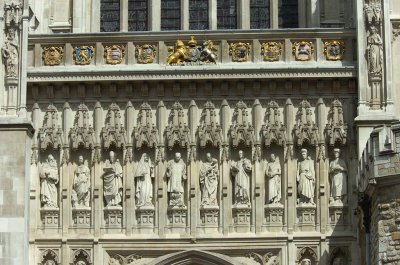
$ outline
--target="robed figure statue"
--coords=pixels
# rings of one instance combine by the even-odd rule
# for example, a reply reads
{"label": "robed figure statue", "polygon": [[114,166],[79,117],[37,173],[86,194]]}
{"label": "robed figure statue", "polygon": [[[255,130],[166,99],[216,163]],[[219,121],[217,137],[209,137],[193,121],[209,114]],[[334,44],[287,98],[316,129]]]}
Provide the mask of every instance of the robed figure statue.
{"label": "robed figure statue", "polygon": [[112,150],[109,155],[110,159],[105,161],[105,165],[103,169],[104,172],[102,176],[103,180],[104,191],[104,195],[106,206],[118,206],[122,204],[122,193],[123,189],[122,180],[122,167],[114,152]]}
{"label": "robed figure statue", "polygon": [[347,168],[346,164],[340,157],[340,149],[338,148],[333,149],[334,159],[330,163],[329,169],[330,179],[331,187],[330,185],[331,193],[331,198],[336,202],[346,202],[347,188]]}
{"label": "robed figure statue", "polygon": [[268,179],[268,203],[280,203],[281,197],[281,166],[279,160],[275,155],[276,154],[271,154],[270,158],[271,158],[270,162],[268,163],[266,168],[265,173]]}
{"label": "robed figure statue", "polygon": [[152,198],[153,200],[153,187],[152,180],[154,177],[154,167],[150,158],[147,153],[143,153],[137,168],[134,176],[136,181],[136,204],[138,207],[143,206],[153,206]]}
{"label": "robed figure statue", "polygon": [[297,173],[298,191],[299,199],[299,203],[303,203],[315,205],[314,204],[315,179],[314,161],[308,157],[308,153],[307,149],[301,149],[301,154],[302,156],[301,161],[298,162]]}
{"label": "robed figure statue", "polygon": [[245,204],[250,205],[250,179],[252,167],[250,160],[244,157],[244,153],[241,149],[239,152],[239,160],[233,163],[231,167],[231,173],[234,178],[234,189],[235,193],[234,195],[236,205]]}
{"label": "robed figure statue", "polygon": [[40,194],[41,202],[44,208],[58,208],[58,192],[57,185],[59,181],[59,175],[58,170],[57,163],[54,157],[50,154],[47,159],[45,163],[43,163],[41,170],[39,174],[40,175],[41,185]]}
{"label": "robed figure statue", "polygon": [[217,206],[218,204],[217,198],[219,173],[218,172],[218,161],[214,158],[212,158],[211,154],[207,152],[206,157],[206,161],[202,165],[200,169],[200,173],[201,199],[201,205],[203,206],[207,205],[212,206]]}
{"label": "robed figure statue", "polygon": [[181,155],[178,151],[175,155],[174,159],[169,161],[167,167],[166,175],[168,182],[167,192],[169,193],[169,206],[176,207],[185,207],[184,198],[184,182],[187,178],[186,173],[186,165],[181,158]]}
{"label": "robed figure statue", "polygon": [[75,170],[73,183],[72,196],[72,206],[75,207],[89,207],[90,195],[90,171],[89,167],[85,164],[83,156],[79,156],[78,161],[78,166],[76,170]]}

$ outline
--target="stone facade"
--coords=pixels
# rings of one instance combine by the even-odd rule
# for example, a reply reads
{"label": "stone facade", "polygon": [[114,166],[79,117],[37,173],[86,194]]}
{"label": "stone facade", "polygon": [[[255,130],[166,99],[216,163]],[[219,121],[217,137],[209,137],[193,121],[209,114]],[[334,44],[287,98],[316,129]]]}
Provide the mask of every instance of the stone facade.
{"label": "stone facade", "polygon": [[[400,260],[399,199],[396,195],[400,185],[396,177],[400,174],[399,150],[398,99],[399,70],[394,58],[398,55],[400,5],[394,0],[329,0],[294,1],[290,4],[275,0],[268,1],[269,29],[253,30],[254,1],[236,1],[237,24],[234,30],[219,30],[220,0],[208,0],[208,30],[190,31],[192,1],[180,0],[179,31],[163,31],[162,0],[147,1],[147,32],[128,32],[132,18],[130,0],[116,1],[119,33],[100,32],[102,20],[115,18],[102,16],[101,11],[110,1],[91,0],[81,1],[7,0],[0,3],[2,58],[3,67],[0,76],[0,163],[3,173],[0,177],[0,264],[81,265],[114,265],[233,264],[237,265],[398,264]],[[298,29],[281,29],[284,10],[289,5],[297,18]]]}

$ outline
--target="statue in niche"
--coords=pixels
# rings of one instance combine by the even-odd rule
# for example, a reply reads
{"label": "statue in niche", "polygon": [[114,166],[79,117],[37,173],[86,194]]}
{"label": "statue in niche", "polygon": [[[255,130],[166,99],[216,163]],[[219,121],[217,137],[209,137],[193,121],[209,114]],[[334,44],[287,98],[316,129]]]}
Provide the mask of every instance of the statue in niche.
{"label": "statue in niche", "polygon": [[200,183],[202,195],[201,198],[201,206],[217,206],[218,204],[217,198],[218,186],[219,175],[218,170],[218,163],[217,159],[213,158],[210,153],[206,153],[206,162],[203,163],[200,169]]}
{"label": "statue in niche", "polygon": [[306,258],[305,258],[300,261],[300,265],[312,265],[312,263],[310,259]]}
{"label": "statue in niche", "polygon": [[271,154],[270,158],[270,162],[267,165],[265,173],[268,178],[269,189],[268,190],[268,203],[273,204],[275,204],[280,203],[281,199],[281,166],[279,160],[280,159],[274,155],[276,154]]}
{"label": "statue in niche", "polygon": [[73,183],[72,196],[72,206],[75,207],[89,207],[90,195],[90,170],[86,163],[85,162],[83,156],[81,155],[78,159],[78,166],[76,170],[75,170]]}
{"label": "statue in niche", "polygon": [[374,74],[379,74],[382,72],[383,58],[383,42],[381,37],[379,34],[378,29],[374,26],[370,26],[369,30],[370,32],[369,37],[368,35],[367,40],[368,48],[367,46],[368,65],[369,73]]}
{"label": "statue in niche", "polygon": [[153,206],[152,198],[153,200],[153,189],[152,180],[154,177],[154,166],[150,158],[147,153],[143,153],[135,173],[136,185],[136,197],[137,201],[136,204],[138,207],[145,206]]}
{"label": "statue in niche", "polygon": [[343,257],[339,256],[340,257],[335,257],[332,262],[332,265],[345,265],[345,262]]}
{"label": "statue in niche", "polygon": [[6,73],[7,77],[16,77],[18,74],[18,61],[19,53],[18,51],[19,47],[17,43],[15,41],[15,33],[14,29],[10,28],[8,31],[7,38],[2,48],[2,55],[4,59],[6,67]]}
{"label": "statue in niche", "polygon": [[235,180],[234,188],[235,192],[234,196],[236,205],[245,204],[250,205],[250,176],[252,170],[252,166],[250,160],[244,157],[244,153],[241,149],[239,152],[239,160],[233,163],[231,167],[231,173]]}
{"label": "statue in niche", "polygon": [[178,151],[175,155],[174,159],[169,161],[167,167],[166,176],[168,180],[168,186],[167,191],[169,194],[169,206],[176,207],[185,207],[184,198],[184,187],[183,182],[187,179],[186,172],[186,165],[182,159],[181,155]]}
{"label": "statue in niche", "polygon": [[333,149],[334,159],[330,162],[329,171],[331,187],[331,198],[332,202],[340,202],[344,203],[346,199],[347,191],[347,168],[346,164],[340,157],[340,149],[338,148]]}
{"label": "statue in niche", "polygon": [[57,185],[59,181],[59,176],[57,162],[54,157],[50,154],[45,162],[42,166],[40,173],[41,185],[40,194],[41,198],[41,202],[44,208],[58,208],[58,194]]}
{"label": "statue in niche", "polygon": [[122,167],[114,152],[110,151],[109,155],[110,159],[105,161],[105,165],[103,169],[104,172],[102,178],[103,178],[104,192],[104,197],[106,202],[106,206],[117,206],[121,205],[122,201],[122,193],[123,189],[122,182]]}
{"label": "statue in niche", "polygon": [[308,153],[307,149],[301,149],[301,153],[302,159],[298,164],[297,171],[298,193],[299,197],[298,203],[302,203],[315,205],[314,201],[315,181],[314,161],[309,157],[308,158]]}

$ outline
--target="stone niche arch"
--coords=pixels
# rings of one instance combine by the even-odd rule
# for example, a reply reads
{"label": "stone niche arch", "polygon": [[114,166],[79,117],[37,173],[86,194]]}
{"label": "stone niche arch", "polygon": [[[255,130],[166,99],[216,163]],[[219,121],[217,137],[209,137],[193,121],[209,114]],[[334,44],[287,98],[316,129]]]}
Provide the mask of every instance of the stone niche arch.
{"label": "stone niche arch", "polygon": [[168,254],[164,256],[158,258],[149,263],[149,265],[241,265],[241,263],[225,255],[203,251],[192,250],[186,251],[176,253]]}

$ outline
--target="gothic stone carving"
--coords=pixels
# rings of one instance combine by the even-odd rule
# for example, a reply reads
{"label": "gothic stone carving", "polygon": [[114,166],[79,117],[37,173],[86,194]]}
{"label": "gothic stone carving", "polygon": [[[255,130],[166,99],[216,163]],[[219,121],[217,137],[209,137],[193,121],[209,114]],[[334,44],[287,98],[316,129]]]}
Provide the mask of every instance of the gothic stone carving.
{"label": "gothic stone carving", "polygon": [[248,146],[252,146],[254,143],[254,129],[252,125],[248,121],[248,113],[246,104],[242,101],[240,101],[236,104],[233,116],[233,123],[230,127],[230,139],[231,137],[233,147],[237,147],[241,144]]}
{"label": "gothic stone carving", "polygon": [[318,128],[312,119],[312,111],[311,106],[309,102],[304,99],[300,104],[296,117],[296,124],[294,130],[294,134],[296,138],[298,147],[304,143],[308,143],[315,146],[318,144]]}
{"label": "gothic stone carving", "polygon": [[220,126],[217,122],[217,118],[214,104],[209,101],[205,103],[201,116],[200,123],[197,131],[197,135],[199,140],[200,147],[205,148],[209,144],[215,147],[220,147],[222,140],[222,135],[221,137],[222,130]]}
{"label": "gothic stone carving", "polygon": [[217,159],[213,158],[210,153],[206,153],[206,161],[202,165],[199,173],[200,177],[201,195],[201,204],[204,208],[204,206],[218,206],[217,194],[218,192],[219,173],[218,168],[218,163]]}
{"label": "gothic stone carving", "polygon": [[71,265],[92,265],[91,258],[91,256],[88,251],[81,249],[77,249],[79,250],[75,250],[73,254],[73,259]]}
{"label": "gothic stone carving", "polygon": [[379,35],[379,30],[376,26],[372,25],[369,28],[369,35],[367,38],[367,51],[368,65],[369,73],[373,75],[379,75],[382,73],[383,67],[383,43],[380,33]]}
{"label": "gothic stone carving", "polygon": [[143,44],[145,45],[137,45],[136,48],[136,52],[135,52],[137,59],[138,63],[142,64],[146,64],[153,63],[155,59],[156,53],[156,47],[153,45],[147,44]]}
{"label": "gothic stone carving", "polygon": [[169,207],[185,208],[184,195],[184,182],[187,178],[186,173],[186,165],[181,158],[181,153],[175,153],[174,159],[169,161],[167,167],[166,175],[168,182],[168,186],[167,191],[169,194]]}
{"label": "gothic stone carving", "polygon": [[234,200],[236,205],[245,205],[250,206],[250,179],[252,168],[251,161],[244,157],[244,153],[241,149],[239,152],[239,159],[237,162],[233,162],[231,166],[231,173],[234,179]]}
{"label": "gothic stone carving", "polygon": [[126,135],[125,128],[122,124],[121,119],[120,108],[114,103],[112,103],[109,108],[106,118],[105,126],[102,130],[101,135],[103,140],[103,144],[104,148],[108,149],[113,144],[120,149],[126,145]]}
{"label": "gothic stone carving", "polygon": [[60,262],[58,252],[60,251],[51,249],[45,249],[47,250],[42,250],[40,257],[40,265],[60,265]]}
{"label": "gothic stone carving", "polygon": [[252,252],[248,254],[248,257],[251,258],[257,262],[261,265],[269,265],[276,264],[276,265],[280,264],[279,258],[276,254],[269,252],[264,254],[260,254],[255,252]]}
{"label": "gothic stone carving", "polygon": [[299,196],[298,201],[299,204],[309,204],[314,205],[315,180],[314,162],[309,156],[308,158],[308,153],[307,149],[301,149],[301,155],[302,155],[301,159],[298,163],[297,170],[298,196]]}
{"label": "gothic stone carving", "polygon": [[331,203],[346,203],[347,199],[347,168],[346,164],[340,157],[340,149],[338,148],[333,149],[334,159],[330,162],[329,171],[330,179],[331,187],[330,185],[331,191]]}
{"label": "gothic stone carving", "polygon": [[229,46],[229,54],[231,55],[233,63],[234,62],[245,62],[249,60],[250,53],[250,49],[251,45],[248,43],[244,43],[241,42],[237,43],[231,43]]}
{"label": "gothic stone carving", "polygon": [[316,247],[304,247],[299,249],[298,250],[297,257],[298,265],[318,265],[317,251]]}
{"label": "gothic stone carving", "polygon": [[6,2],[4,7],[5,13],[5,23],[7,28],[13,27],[14,28],[19,28],[22,17],[22,5],[20,1],[18,0],[12,0]]}
{"label": "gothic stone carving", "polygon": [[51,66],[60,65],[62,61],[64,52],[64,48],[61,46],[49,46],[51,47],[46,47],[43,49],[42,56],[43,61],[44,65],[49,66]]}
{"label": "gothic stone carving", "polygon": [[109,45],[111,46],[106,46],[104,50],[104,55],[107,64],[113,64],[111,65],[121,64],[125,55],[125,46],[121,45]]}
{"label": "gothic stone carving", "polygon": [[94,144],[94,131],[90,123],[89,118],[89,110],[85,104],[79,104],[75,117],[74,126],[70,130],[71,147],[76,150],[80,146],[87,148],[93,148]]}
{"label": "gothic stone carving", "polygon": [[329,265],[345,265],[349,264],[348,261],[350,256],[347,250],[341,247],[336,247],[330,251],[331,253],[329,260]]}
{"label": "gothic stone carving", "polygon": [[184,121],[184,113],[182,105],[180,103],[176,102],[172,107],[169,117],[169,123],[165,130],[166,142],[167,148],[172,149],[175,145],[179,145],[181,147],[187,147],[190,143],[190,132],[189,128]]}
{"label": "gothic stone carving", "polygon": [[261,44],[261,52],[263,60],[266,61],[272,62],[275,61],[279,61],[282,55],[283,43],[279,42],[267,42]]}
{"label": "gothic stone carving", "polygon": [[204,42],[202,45],[197,45],[197,41],[194,38],[192,35],[187,47],[181,40],[177,40],[175,47],[169,47],[169,51],[170,53],[167,59],[167,65],[198,65],[214,63],[215,65],[217,57],[216,52],[217,50],[212,41],[209,40]]}
{"label": "gothic stone carving", "polygon": [[58,112],[55,106],[53,105],[49,105],[45,114],[44,118],[43,127],[39,129],[39,132],[40,146],[42,150],[46,149],[48,146],[52,146],[55,149],[59,148],[62,144],[62,130],[58,122]]}
{"label": "gothic stone carving", "polygon": [[136,180],[136,199],[137,199],[136,203],[137,207],[148,206],[153,206],[153,187],[152,180],[154,177],[154,166],[148,154],[144,153],[140,160],[134,176]]}
{"label": "gothic stone carving", "polygon": [[281,199],[281,166],[279,160],[280,159],[274,155],[276,154],[271,154],[270,158],[271,158],[269,163],[267,163],[267,168],[266,166],[265,174],[267,178],[268,184],[268,203],[273,204],[280,203]]}
{"label": "gothic stone carving", "polygon": [[84,207],[88,208],[89,206],[91,191],[90,192],[91,187],[90,182],[90,170],[87,165],[87,161],[84,160],[83,156],[79,156],[78,161],[78,166],[74,173],[74,177],[72,189],[72,197],[71,199],[73,208],[79,208]]}
{"label": "gothic stone carving", "polygon": [[343,41],[338,40],[335,40],[331,41],[325,41],[324,44],[324,52],[325,56],[328,61],[341,61],[343,58],[345,50],[345,45]]}
{"label": "gothic stone carving", "polygon": [[141,148],[142,146],[155,147],[157,146],[157,130],[153,122],[151,106],[147,103],[143,103],[140,108],[137,121],[137,125],[133,131],[134,137],[136,141],[136,148]]}
{"label": "gothic stone carving", "polygon": [[6,68],[6,77],[11,78],[16,78],[18,75],[19,52],[19,46],[17,41],[15,38],[15,32],[13,28],[9,28],[11,29],[8,29],[7,38],[2,48],[2,54]]}
{"label": "gothic stone carving", "polygon": [[42,165],[41,169],[39,173],[40,179],[40,186],[41,184],[40,193],[41,201],[43,208],[58,208],[58,189],[57,185],[59,181],[59,177],[57,161],[55,159],[52,155],[48,155],[47,159]]}
{"label": "gothic stone carving", "polygon": [[341,143],[339,144],[345,145],[347,141],[347,125],[344,121],[343,114],[343,110],[342,103],[338,100],[334,100],[331,106],[328,116],[328,122],[326,126],[326,133],[329,143],[330,146],[334,146],[337,143]]}
{"label": "gothic stone carving", "polygon": [[280,117],[281,115],[278,104],[274,101],[271,101],[268,105],[266,113],[266,124],[263,125],[262,130],[262,134],[264,137],[265,146],[268,147],[273,143],[275,143],[280,146],[284,146],[286,142],[286,135],[285,131],[286,129],[282,123]]}
{"label": "gothic stone carving", "polygon": [[93,57],[94,51],[94,47],[92,46],[80,46],[74,48],[73,57],[76,65],[89,65],[91,62]]}
{"label": "gothic stone carving", "polygon": [[109,260],[108,265],[128,265],[132,264],[137,261],[141,259],[142,257],[136,254],[132,254],[128,256],[125,257],[118,254],[116,254],[109,258]]}
{"label": "gothic stone carving", "polygon": [[313,42],[301,41],[299,42],[294,42],[293,45],[293,55],[294,55],[296,60],[299,61],[310,61],[312,58],[314,50],[314,46]]}
{"label": "gothic stone carving", "polygon": [[122,182],[122,167],[119,161],[116,157],[116,155],[112,150],[109,154],[109,160],[106,160],[103,170],[104,172],[102,176],[103,181],[104,193],[104,197],[107,208],[109,206],[118,206],[122,204],[122,193],[123,189]]}

